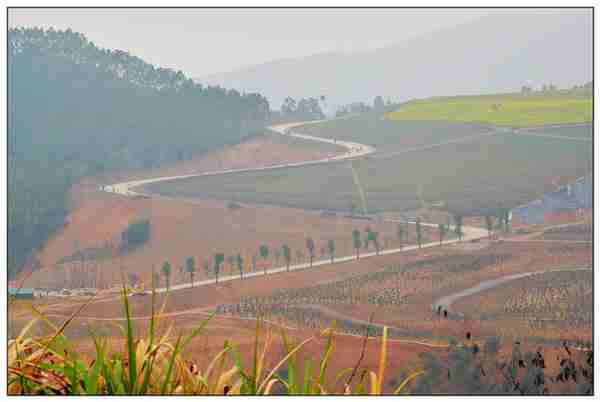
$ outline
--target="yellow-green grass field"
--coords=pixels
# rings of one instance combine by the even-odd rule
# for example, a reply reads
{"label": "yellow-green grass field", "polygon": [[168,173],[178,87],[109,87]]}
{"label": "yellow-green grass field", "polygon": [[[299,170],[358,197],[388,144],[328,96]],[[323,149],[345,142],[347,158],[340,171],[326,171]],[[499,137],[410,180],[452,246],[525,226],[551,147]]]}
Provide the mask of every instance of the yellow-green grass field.
{"label": "yellow-green grass field", "polygon": [[396,111],[388,113],[386,117],[392,120],[439,120],[446,121],[487,123],[500,126],[519,127],[528,127],[561,124],[592,122],[592,100],[581,96],[554,94],[525,95],[515,94],[505,94],[503,95],[494,95],[443,97],[431,98],[409,102]]}

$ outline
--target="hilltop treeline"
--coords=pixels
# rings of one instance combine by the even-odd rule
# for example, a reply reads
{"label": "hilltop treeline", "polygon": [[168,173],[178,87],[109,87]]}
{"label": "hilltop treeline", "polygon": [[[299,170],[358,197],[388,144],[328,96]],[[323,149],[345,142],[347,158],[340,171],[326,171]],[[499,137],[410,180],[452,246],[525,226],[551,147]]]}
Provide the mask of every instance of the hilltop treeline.
{"label": "hilltop treeline", "polygon": [[156,67],[126,52],[99,48],[82,34],[71,31],[34,29],[11,29],[8,33],[9,59],[9,132],[8,142],[9,174],[8,204],[9,208],[8,255],[9,273],[16,273],[31,252],[41,246],[51,233],[62,225],[67,209],[67,193],[70,186],[83,176],[94,175],[111,170],[154,167],[214,149],[227,143],[236,143],[264,127],[269,115],[269,103],[260,94],[245,94],[217,87],[205,87],[192,81],[181,72]]}

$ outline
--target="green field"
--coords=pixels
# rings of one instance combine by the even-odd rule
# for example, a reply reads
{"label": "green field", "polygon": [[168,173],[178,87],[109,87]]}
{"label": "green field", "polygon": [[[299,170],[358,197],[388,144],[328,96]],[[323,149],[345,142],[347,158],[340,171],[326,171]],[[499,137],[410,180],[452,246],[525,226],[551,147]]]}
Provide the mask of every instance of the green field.
{"label": "green field", "polygon": [[[497,208],[499,201],[509,207],[535,199],[551,187],[556,178],[571,179],[589,173],[592,167],[592,152],[588,142],[504,133],[419,151],[394,155],[378,154],[353,162],[366,194],[368,209],[373,212],[385,210],[410,210],[421,206],[421,197],[427,202],[443,202],[448,210],[469,215],[481,214]],[[275,171],[238,174],[184,180],[153,185],[151,191],[169,195],[230,200],[314,209],[331,209],[348,211],[350,203],[361,205],[348,161],[335,164],[284,169]],[[322,136],[329,136],[329,132],[323,131]],[[376,137],[376,131],[368,134]],[[582,125],[581,130],[590,130]]]}
{"label": "green field", "polygon": [[494,95],[443,97],[425,99],[412,101],[404,105],[398,110],[387,114],[386,117],[391,120],[435,120],[442,121],[487,123],[499,126],[520,127],[527,127],[557,124],[566,124],[588,122],[592,122],[592,99],[569,94],[545,95],[538,94],[532,95],[507,94],[505,95]]}

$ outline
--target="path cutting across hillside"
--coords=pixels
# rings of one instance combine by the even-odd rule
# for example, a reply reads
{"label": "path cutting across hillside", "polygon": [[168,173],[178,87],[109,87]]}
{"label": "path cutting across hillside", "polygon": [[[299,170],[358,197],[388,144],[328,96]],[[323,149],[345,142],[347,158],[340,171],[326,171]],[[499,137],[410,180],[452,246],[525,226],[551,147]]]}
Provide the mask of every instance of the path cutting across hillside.
{"label": "path cutting across hillside", "polygon": [[537,131],[551,128],[567,128],[588,126],[592,123],[573,123],[571,124],[547,125],[546,126],[525,128],[514,129],[512,133],[519,135],[524,135],[542,137],[564,140],[577,141],[590,142],[594,139],[590,137],[585,137],[565,136],[548,134],[540,133]]}
{"label": "path cutting across hillside", "polygon": [[[150,197],[155,197],[155,195],[134,190],[135,187],[161,182],[177,180],[195,177],[220,175],[269,170],[328,163],[362,157],[374,153],[376,148],[365,144],[292,132],[295,127],[322,122],[324,120],[315,120],[317,121],[289,123],[268,127],[274,132],[285,136],[337,145],[347,149],[344,153],[329,158],[251,168],[235,169],[228,169],[196,173],[184,175],[168,176],[123,182],[101,187],[103,191],[131,197],[139,196]],[[483,238],[488,235],[486,230],[480,228],[463,226],[464,235],[463,240],[468,241]],[[378,254],[374,252],[362,253],[359,258],[369,258],[379,255],[393,254],[418,249],[416,245],[400,248],[381,250]],[[290,265],[289,271],[301,270],[324,265],[332,264],[331,260],[328,258],[305,263]],[[426,248],[459,242],[459,239],[450,239],[442,242],[433,242],[422,244],[421,248]],[[219,283],[240,279],[240,275],[224,275],[219,277]],[[355,260],[355,255],[336,257],[333,263],[340,263]],[[214,278],[193,283],[195,287],[205,286],[215,283]],[[267,274],[286,272],[289,268],[282,266],[267,270]],[[169,287],[171,291],[193,287],[190,282]],[[262,272],[252,272],[244,274],[244,278],[266,275]],[[437,224],[422,223],[422,226],[437,227]],[[155,290],[159,293],[167,292],[166,287]],[[409,152],[421,150],[420,147],[408,150]],[[391,219],[385,221],[394,222],[400,221]]]}
{"label": "path cutting across hillside", "polygon": [[287,163],[258,167],[234,169],[227,169],[201,172],[184,175],[165,176],[153,178],[123,182],[100,187],[100,190],[127,196],[136,196],[153,197],[153,194],[146,193],[132,190],[136,187],[163,182],[199,177],[273,170],[277,169],[313,165],[327,163],[361,157],[375,152],[375,148],[371,146],[354,142],[326,138],[291,132],[294,127],[322,122],[322,120],[314,121],[289,123],[272,126],[268,128],[274,132],[282,135],[307,140],[337,145],[346,149],[346,152],[328,158]]}
{"label": "path cutting across hillside", "polygon": [[[103,191],[128,196],[136,196],[153,197],[157,195],[132,190],[136,187],[163,182],[172,181],[197,177],[265,171],[287,168],[323,164],[363,157],[375,153],[375,147],[360,143],[293,132],[292,129],[297,127],[324,122],[324,120],[309,121],[281,124],[268,127],[270,130],[281,135],[312,141],[336,145],[346,149],[346,152],[331,157],[320,159],[286,163],[250,168],[228,169],[200,172],[182,175],[165,176],[117,183],[99,187]],[[408,148],[390,153],[383,153],[375,155],[376,158],[389,158],[406,153],[423,151],[447,145],[470,141],[481,138],[500,134],[529,135],[567,140],[584,141],[590,140],[585,138],[549,135],[533,133],[526,129],[516,131],[503,127],[491,127],[491,130],[480,134],[458,138],[438,143]]]}
{"label": "path cutting across hillside", "polygon": [[519,131],[514,133],[516,135],[522,136],[524,135],[538,137],[556,139],[567,141],[592,142],[592,138],[581,137],[565,136],[554,135],[546,134],[542,134],[536,133],[529,131]]}
{"label": "path cutting across hillside", "polygon": [[[208,318],[213,314],[208,308],[195,308],[171,313],[156,314],[154,317],[160,320],[167,318],[178,317],[186,315],[199,315]],[[446,348],[450,345],[446,343],[438,343],[427,341],[428,340],[388,338],[387,342],[418,345],[434,348]],[[401,329],[385,325],[357,319],[335,312],[336,317],[353,323],[367,327],[381,329],[385,326],[390,330],[402,331]],[[127,318],[121,316],[108,318],[88,316],[77,316],[78,320],[107,322],[126,321]],[[269,320],[264,318],[260,319],[262,323],[293,331],[299,330],[302,328],[287,325],[279,321]],[[252,321],[255,325],[257,318],[253,317],[247,317],[222,315],[218,317],[220,320],[243,321]],[[363,338],[366,336],[342,331],[333,331],[335,335],[348,337]],[[45,317],[61,318],[68,319],[71,315],[51,313],[44,313]],[[133,321],[141,320],[146,321],[150,320],[152,316],[133,316],[128,318]],[[233,327],[211,323],[210,329],[230,329]],[[373,334],[370,334],[369,338],[374,339]],[[322,305],[317,307],[322,310]],[[325,309],[324,313],[331,310]]]}
{"label": "path cutting across hillside", "polygon": [[442,297],[432,304],[432,309],[436,310],[439,308],[450,311],[451,304],[458,300],[499,286],[512,281],[534,275],[558,272],[573,272],[577,271],[592,270],[588,267],[582,268],[566,269],[542,270],[538,271],[515,274],[508,275],[498,278],[483,281],[473,287]]}

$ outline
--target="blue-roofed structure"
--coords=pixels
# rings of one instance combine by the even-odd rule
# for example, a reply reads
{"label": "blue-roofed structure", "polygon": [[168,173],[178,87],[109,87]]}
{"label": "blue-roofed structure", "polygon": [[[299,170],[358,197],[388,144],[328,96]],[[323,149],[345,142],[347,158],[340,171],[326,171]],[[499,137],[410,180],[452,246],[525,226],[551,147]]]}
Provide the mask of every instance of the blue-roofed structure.
{"label": "blue-roofed structure", "polygon": [[576,182],[571,185],[571,191],[577,202],[580,208],[584,208],[588,209],[593,207],[593,178],[591,174],[580,178],[576,180]]}
{"label": "blue-roofed structure", "polygon": [[580,209],[588,209],[593,207],[593,176],[591,174],[577,179],[574,183],[560,187],[557,191],[544,194],[541,199],[517,207],[512,210],[513,215],[526,224],[543,224],[545,220],[545,215],[567,212],[575,212]]}
{"label": "blue-roofed structure", "polygon": [[33,299],[34,297],[34,289],[32,288],[9,288],[8,291],[9,297],[13,297],[17,299]]}
{"label": "blue-roofed structure", "polygon": [[544,217],[545,213],[543,204],[541,200],[537,200],[532,202],[516,208],[512,210],[512,215],[517,218],[524,223],[529,225],[544,224]]}
{"label": "blue-roofed structure", "polygon": [[550,193],[546,193],[542,198],[544,208],[546,213],[554,213],[569,210],[575,210],[579,208],[579,204],[576,198],[571,190],[570,186],[564,186],[557,191]]}

